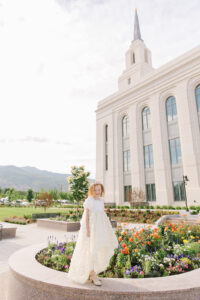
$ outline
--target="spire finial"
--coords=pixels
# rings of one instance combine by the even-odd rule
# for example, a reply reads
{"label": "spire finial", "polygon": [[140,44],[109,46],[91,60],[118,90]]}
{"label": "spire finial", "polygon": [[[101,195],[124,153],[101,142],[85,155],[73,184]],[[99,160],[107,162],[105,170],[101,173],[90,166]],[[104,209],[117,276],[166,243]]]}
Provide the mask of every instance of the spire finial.
{"label": "spire finial", "polygon": [[141,37],[139,22],[137,11],[137,8],[135,8],[135,14],[134,29],[134,37],[133,41],[138,40],[138,39],[142,41],[143,41]]}

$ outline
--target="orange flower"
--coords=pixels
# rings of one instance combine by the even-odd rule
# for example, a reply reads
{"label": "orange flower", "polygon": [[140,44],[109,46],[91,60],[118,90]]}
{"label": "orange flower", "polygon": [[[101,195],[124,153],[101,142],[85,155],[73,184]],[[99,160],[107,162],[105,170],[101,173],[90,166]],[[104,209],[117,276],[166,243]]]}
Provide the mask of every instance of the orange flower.
{"label": "orange flower", "polygon": [[136,247],[135,252],[138,252],[138,249]]}
{"label": "orange flower", "polygon": [[125,250],[123,248],[121,251],[122,254],[125,254]]}
{"label": "orange flower", "polygon": [[155,233],[153,234],[154,238],[159,238],[159,237],[158,233]]}
{"label": "orange flower", "polygon": [[158,230],[158,228],[154,228],[154,231],[157,232]]}
{"label": "orange flower", "polygon": [[148,241],[148,244],[151,245],[151,241]]}
{"label": "orange flower", "polygon": [[139,233],[137,232],[133,234],[135,236],[133,237],[138,237]]}
{"label": "orange flower", "polygon": [[124,249],[125,251],[129,251],[128,247],[125,247]]}
{"label": "orange flower", "polygon": [[130,242],[133,242],[133,238],[131,236],[129,239]]}
{"label": "orange flower", "polygon": [[121,235],[118,239],[121,243],[122,240],[122,237]]}
{"label": "orange flower", "polygon": [[120,234],[125,235],[126,235],[126,233],[128,232],[124,231]]}
{"label": "orange flower", "polygon": [[169,230],[168,229],[168,227],[165,227],[165,231]]}
{"label": "orange flower", "polygon": [[122,247],[125,248],[126,246],[125,242],[123,245],[122,243]]}
{"label": "orange flower", "polygon": [[133,228],[131,228],[131,231],[135,231],[135,229]]}

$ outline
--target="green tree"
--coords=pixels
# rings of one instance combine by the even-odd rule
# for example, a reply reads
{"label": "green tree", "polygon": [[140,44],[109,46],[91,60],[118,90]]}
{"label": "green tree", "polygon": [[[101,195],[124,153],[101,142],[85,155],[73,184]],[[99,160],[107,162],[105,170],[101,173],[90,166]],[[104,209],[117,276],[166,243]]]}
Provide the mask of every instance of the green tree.
{"label": "green tree", "polygon": [[50,189],[49,192],[50,196],[51,194],[54,200],[58,200],[59,198],[59,192],[55,187],[54,189]]}
{"label": "green tree", "polygon": [[19,192],[15,190],[15,189],[11,187],[12,188],[6,188],[5,194],[6,198],[8,196],[9,201],[11,202],[11,201],[19,199]]}
{"label": "green tree", "polygon": [[33,190],[32,189],[28,189],[27,193],[26,198],[28,201],[29,202],[31,202],[34,196]]}
{"label": "green tree", "polygon": [[69,184],[70,193],[75,201],[76,201],[78,205],[77,208],[77,216],[78,214],[78,210],[80,201],[83,201],[85,198],[88,192],[89,188],[89,178],[90,172],[85,171],[85,170],[84,166],[76,167],[78,166],[72,166],[71,169],[71,176],[67,177],[67,180]]}

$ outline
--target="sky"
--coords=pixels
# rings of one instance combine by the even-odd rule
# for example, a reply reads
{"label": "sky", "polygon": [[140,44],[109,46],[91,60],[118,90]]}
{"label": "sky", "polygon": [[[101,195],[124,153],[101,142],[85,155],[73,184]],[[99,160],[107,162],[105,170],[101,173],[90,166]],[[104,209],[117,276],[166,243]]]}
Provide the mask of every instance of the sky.
{"label": "sky", "polygon": [[118,79],[125,67],[125,54],[133,38],[134,11],[137,7],[142,38],[152,53],[152,63],[154,68],[158,68],[164,64],[199,45],[200,35],[200,13],[199,0],[70,0],[0,0],[0,132],[0,165],[31,166],[44,170],[68,174],[72,165],[84,165],[87,171],[91,171],[91,177],[95,179],[96,139],[96,117],[95,112],[98,102],[118,90]]}

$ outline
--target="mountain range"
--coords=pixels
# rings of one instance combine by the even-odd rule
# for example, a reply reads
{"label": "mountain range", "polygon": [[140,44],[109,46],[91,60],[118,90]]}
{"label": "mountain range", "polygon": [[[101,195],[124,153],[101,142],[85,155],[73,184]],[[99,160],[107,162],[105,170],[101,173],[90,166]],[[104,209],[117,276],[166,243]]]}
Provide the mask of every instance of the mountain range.
{"label": "mountain range", "polygon": [[[68,191],[68,185],[67,178],[71,174],[65,174],[57,173],[39,169],[35,167],[27,166],[23,167],[19,167],[12,165],[5,166],[0,166],[0,188],[5,188],[12,187],[19,191],[26,191],[29,189],[39,192],[43,187],[47,191],[50,189],[56,188],[57,190]],[[91,179],[90,181],[92,182],[95,180]]]}

